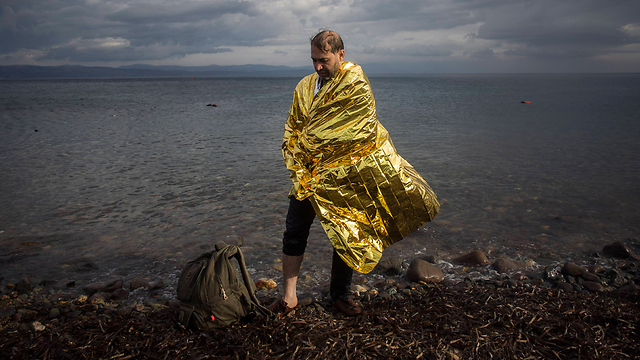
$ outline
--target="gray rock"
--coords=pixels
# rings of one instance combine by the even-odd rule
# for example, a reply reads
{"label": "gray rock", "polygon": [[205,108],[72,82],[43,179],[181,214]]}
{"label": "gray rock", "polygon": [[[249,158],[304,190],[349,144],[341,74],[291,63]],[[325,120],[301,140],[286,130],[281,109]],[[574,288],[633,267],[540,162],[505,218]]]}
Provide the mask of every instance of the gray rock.
{"label": "gray rock", "polygon": [[510,288],[514,288],[518,286],[520,282],[518,280],[512,279],[508,279],[504,281],[505,288],[506,287]]}
{"label": "gray rock", "polygon": [[150,284],[151,288],[150,286],[149,290],[156,290],[163,289],[165,286],[162,280],[158,280],[160,281]]}
{"label": "gray rock", "polygon": [[618,288],[618,292],[623,293],[628,293],[639,292],[640,290],[640,286],[633,284],[626,284],[628,285],[624,285]]}
{"label": "gray rock", "polygon": [[435,264],[440,260],[441,260],[439,256],[437,255],[428,255],[424,257],[423,260],[427,261],[433,264]]}
{"label": "gray rock", "polygon": [[86,301],[90,304],[99,304],[104,305],[105,303],[105,298],[101,293],[97,293],[93,295]]}
{"label": "gray rock", "polygon": [[453,262],[461,265],[472,266],[478,266],[489,262],[489,261],[485,253],[479,250],[477,250],[453,259]]}
{"label": "gray rock", "polygon": [[600,283],[602,282],[599,276],[596,275],[588,272],[585,273],[581,275],[582,279],[589,281]]}
{"label": "gray rock", "polygon": [[31,327],[36,331],[44,331],[46,327],[38,321],[33,321],[35,322],[31,323]]}
{"label": "gray rock", "polygon": [[525,262],[509,259],[498,259],[491,265],[495,270],[500,273],[505,273],[524,269],[530,266],[529,262]]}
{"label": "gray rock", "polygon": [[0,318],[5,318],[13,316],[16,312],[15,308],[14,308],[10,306],[0,306]]}
{"label": "gray rock", "polygon": [[52,308],[49,312],[48,317],[51,319],[58,318],[60,315],[60,310],[57,308]]}
{"label": "gray rock", "polygon": [[444,275],[442,271],[437,267],[426,261],[421,259],[414,259],[411,263],[407,272],[407,278],[411,281],[415,282],[430,283],[436,283],[440,282],[444,279]]}
{"label": "gray rock", "polygon": [[612,286],[616,287],[617,288],[622,286],[626,284],[628,280],[628,275],[616,269],[612,268],[607,271],[605,275],[606,275],[609,280],[608,283]]}
{"label": "gray rock", "polygon": [[595,264],[588,267],[588,271],[593,274],[597,274],[602,273],[605,271],[605,267],[599,264]]}
{"label": "gray rock", "polygon": [[306,306],[311,305],[314,301],[313,297],[304,297],[298,302],[298,306],[302,306],[302,307]]}
{"label": "gray rock", "polygon": [[14,290],[18,292],[20,294],[24,294],[28,293],[33,290],[33,286],[29,278],[25,278],[21,280],[15,285]]}
{"label": "gray rock", "polygon": [[572,285],[568,283],[563,281],[564,282],[559,282],[557,285],[558,288],[565,292],[570,293],[574,291],[574,287]]}
{"label": "gray rock", "polygon": [[554,267],[548,266],[544,268],[544,279],[554,281],[559,279],[560,278],[560,274],[558,270]]}
{"label": "gray rock", "polygon": [[599,283],[591,281],[584,281],[582,284],[583,287],[588,290],[592,292],[600,292],[604,291],[604,287]]}
{"label": "gray rock", "polygon": [[587,272],[587,269],[584,267],[576,265],[575,263],[568,262],[566,263],[565,263],[561,270],[562,274],[576,277],[581,275]]}
{"label": "gray rock", "polygon": [[391,258],[393,259],[388,259],[380,262],[379,264],[380,268],[379,272],[384,274],[393,276],[402,274],[403,260],[399,258]]}
{"label": "gray rock", "polygon": [[135,279],[131,280],[130,286],[130,290],[133,291],[139,288],[145,288],[150,289],[151,287],[151,285],[146,281],[142,279],[138,278],[133,278]]}
{"label": "gray rock", "polygon": [[530,283],[535,286],[542,286],[546,283],[545,282],[542,278],[534,278],[536,279],[532,279]]}
{"label": "gray rock", "polygon": [[123,287],[123,280],[120,278],[107,282],[98,282],[87,285],[83,287],[83,291],[89,295],[91,295],[97,292],[108,292],[110,293],[114,291]]}
{"label": "gray rock", "polygon": [[611,244],[605,245],[603,248],[603,253],[613,257],[624,259],[630,258],[639,259],[628,246],[621,242],[616,242]]}
{"label": "gray rock", "polygon": [[127,289],[119,288],[121,289],[117,289],[111,293],[110,298],[116,300],[125,300],[129,295],[129,291],[125,290]]}

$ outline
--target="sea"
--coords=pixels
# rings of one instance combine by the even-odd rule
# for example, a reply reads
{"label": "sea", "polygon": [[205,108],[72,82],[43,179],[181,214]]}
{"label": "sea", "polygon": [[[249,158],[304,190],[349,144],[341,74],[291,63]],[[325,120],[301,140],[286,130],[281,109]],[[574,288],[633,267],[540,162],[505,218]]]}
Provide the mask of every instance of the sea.
{"label": "sea", "polygon": [[[87,284],[121,277],[126,281],[136,277],[165,283],[164,297],[171,297],[183,264],[214,247],[219,240],[235,244],[241,237],[247,265],[253,278],[273,278],[280,284],[281,241],[288,204],[287,194],[291,184],[280,150],[284,124],[298,77],[239,77],[235,78],[151,78],[0,81],[0,284],[3,288],[22,279],[78,289]],[[384,251],[383,260],[402,259],[405,265],[415,258],[437,258],[443,266],[451,266],[451,259],[474,250],[484,251],[491,261],[503,257],[519,260],[531,259],[539,266],[592,261],[606,244],[621,241],[638,250],[640,240],[640,74],[429,74],[425,75],[370,76],[380,122],[387,128],[400,155],[410,162],[435,191],[442,206],[437,217]],[[331,246],[317,220],[313,225],[301,274],[310,289],[325,285],[329,278]]]}

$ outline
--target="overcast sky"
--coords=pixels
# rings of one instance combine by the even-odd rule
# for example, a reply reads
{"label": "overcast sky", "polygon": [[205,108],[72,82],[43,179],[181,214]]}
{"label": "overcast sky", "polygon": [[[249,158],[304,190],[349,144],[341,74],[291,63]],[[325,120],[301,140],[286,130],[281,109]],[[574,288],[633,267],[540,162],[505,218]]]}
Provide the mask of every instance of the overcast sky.
{"label": "overcast sky", "polygon": [[345,43],[347,59],[380,71],[435,72],[640,72],[640,0],[327,0],[321,1],[287,0],[279,1],[257,0],[0,0],[0,64],[116,66],[140,63],[159,65],[227,65],[260,64],[311,67],[308,39],[320,28],[329,28],[341,34]]}

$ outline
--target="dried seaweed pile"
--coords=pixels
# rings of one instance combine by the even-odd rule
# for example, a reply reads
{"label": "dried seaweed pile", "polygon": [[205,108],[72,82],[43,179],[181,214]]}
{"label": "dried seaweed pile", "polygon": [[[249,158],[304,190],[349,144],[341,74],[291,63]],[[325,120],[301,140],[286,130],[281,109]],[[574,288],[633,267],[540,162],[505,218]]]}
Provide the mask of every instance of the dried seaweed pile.
{"label": "dried seaweed pile", "polygon": [[0,353],[4,358],[27,359],[71,358],[76,359],[197,359],[218,358],[241,359],[417,359],[483,359],[496,358],[619,359],[640,357],[640,307],[638,294],[571,294],[535,287],[527,289],[502,289],[476,285],[449,287],[438,285],[417,289],[403,299],[377,299],[365,305],[366,315],[348,319],[317,303],[299,309],[292,315],[281,320],[257,319],[247,324],[237,324],[227,329],[203,333],[180,329],[176,323],[174,306],[160,309],[147,315],[135,312],[127,316],[109,315],[98,311],[91,317],[81,316],[71,321],[49,324],[41,331],[13,328],[3,318]]}

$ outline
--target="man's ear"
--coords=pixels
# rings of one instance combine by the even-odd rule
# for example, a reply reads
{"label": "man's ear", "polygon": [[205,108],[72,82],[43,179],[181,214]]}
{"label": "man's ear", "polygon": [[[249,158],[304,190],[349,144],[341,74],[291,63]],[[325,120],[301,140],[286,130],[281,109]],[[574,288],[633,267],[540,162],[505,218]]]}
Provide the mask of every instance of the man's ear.
{"label": "man's ear", "polygon": [[338,54],[339,56],[340,61],[342,61],[344,59],[345,53],[344,49],[341,49]]}

